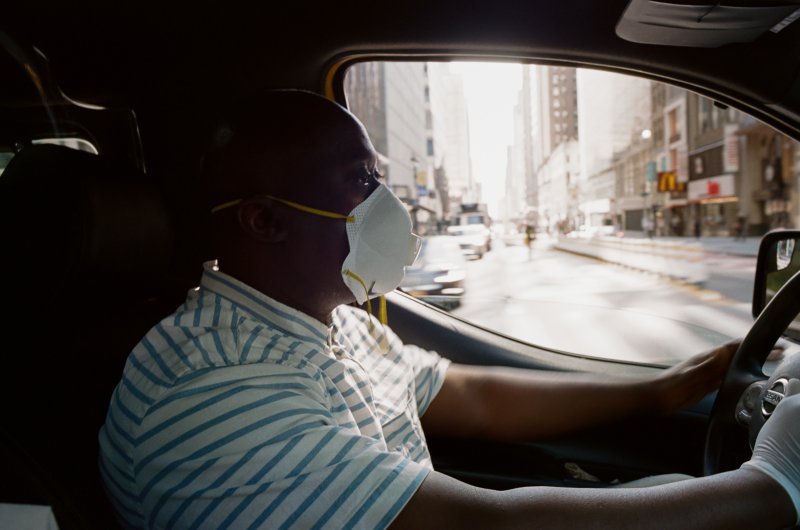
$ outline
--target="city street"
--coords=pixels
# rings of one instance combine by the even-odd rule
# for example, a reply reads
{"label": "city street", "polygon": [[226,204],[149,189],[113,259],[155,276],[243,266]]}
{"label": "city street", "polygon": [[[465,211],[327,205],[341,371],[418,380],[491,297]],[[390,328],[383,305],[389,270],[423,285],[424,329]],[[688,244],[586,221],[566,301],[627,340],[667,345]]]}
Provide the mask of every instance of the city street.
{"label": "city street", "polygon": [[529,257],[527,248],[516,241],[496,242],[493,249],[482,259],[468,262],[466,291],[462,306],[452,312],[467,320],[510,336],[545,347],[582,355],[660,364],[670,364],[734,337],[744,336],[751,324],[750,307],[755,260],[753,255],[734,255],[711,250],[706,253],[711,276],[704,286],[688,285],[650,273],[646,273],[553,249],[550,241],[539,237]]}

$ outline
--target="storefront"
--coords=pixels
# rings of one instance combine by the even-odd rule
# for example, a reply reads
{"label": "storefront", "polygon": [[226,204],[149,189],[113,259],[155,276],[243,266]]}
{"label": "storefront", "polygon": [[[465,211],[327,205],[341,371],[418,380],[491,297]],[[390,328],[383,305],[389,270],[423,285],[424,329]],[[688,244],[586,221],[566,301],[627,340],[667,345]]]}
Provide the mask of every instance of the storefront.
{"label": "storefront", "polygon": [[657,228],[660,224],[660,234],[672,237],[681,237],[695,235],[687,229],[688,212],[687,207],[688,203],[685,179],[681,181],[676,170],[658,172],[657,177],[657,192],[656,196],[659,207],[656,212],[657,218]]}
{"label": "storefront", "polygon": [[687,219],[689,219],[688,202],[685,198],[678,200],[670,200],[666,201],[662,210],[664,219],[665,230],[665,234],[669,236],[676,237],[693,236],[694,234],[688,224]]}
{"label": "storefront", "polygon": [[763,191],[761,196],[763,200],[760,204],[763,217],[766,223],[765,229],[788,228],[792,226],[791,214],[792,206],[790,199],[790,183],[794,180],[792,164],[793,155],[792,151],[793,145],[791,141],[773,133],[771,140],[767,143],[768,147],[762,160],[762,176],[761,187]]}
{"label": "storefront", "polygon": [[735,192],[735,179],[733,174],[726,174],[713,177],[695,180],[688,183],[688,201],[690,205],[689,213],[691,218],[692,228],[690,232],[696,236],[698,232],[703,236],[732,236],[739,212],[739,201]]}
{"label": "storefront", "polygon": [[643,232],[643,227],[642,223],[644,216],[644,211],[647,207],[645,198],[640,196],[631,196],[618,199],[617,204],[618,211],[622,215],[618,225],[626,232]]}

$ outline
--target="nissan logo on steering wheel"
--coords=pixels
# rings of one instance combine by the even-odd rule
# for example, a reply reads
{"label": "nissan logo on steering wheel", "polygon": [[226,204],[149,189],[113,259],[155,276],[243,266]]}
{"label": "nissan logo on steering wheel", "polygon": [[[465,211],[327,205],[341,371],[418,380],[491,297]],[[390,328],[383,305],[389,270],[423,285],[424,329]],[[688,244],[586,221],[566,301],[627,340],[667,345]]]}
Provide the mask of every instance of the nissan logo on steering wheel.
{"label": "nissan logo on steering wheel", "polygon": [[788,379],[779,379],[767,390],[762,400],[762,412],[765,418],[769,417],[773,412],[776,407],[786,395],[786,391],[788,386]]}

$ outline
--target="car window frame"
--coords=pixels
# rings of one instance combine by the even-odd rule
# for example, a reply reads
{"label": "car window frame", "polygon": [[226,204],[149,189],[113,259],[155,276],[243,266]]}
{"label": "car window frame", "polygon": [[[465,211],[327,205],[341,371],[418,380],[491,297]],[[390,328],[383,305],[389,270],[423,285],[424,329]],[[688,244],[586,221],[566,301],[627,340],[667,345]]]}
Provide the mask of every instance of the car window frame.
{"label": "car window frame", "polygon": [[[539,56],[534,58],[512,54],[472,53],[460,54],[418,51],[402,53],[360,50],[356,52],[342,52],[327,62],[321,82],[322,93],[326,96],[349,109],[343,83],[349,69],[359,63],[380,61],[393,62],[434,62],[475,61],[537,66],[553,66],[575,68],[587,68],[604,72],[637,77],[657,82],[666,83],[695,93],[709,99],[724,110],[732,108],[749,115],[800,143],[800,121],[796,128],[781,120],[776,105],[774,113],[770,113],[761,108],[748,105],[741,93],[739,98],[696,80],[678,79],[655,69],[650,70],[626,64],[599,63],[588,59],[584,60]],[[468,321],[405,293],[395,293],[407,297],[446,318],[455,320],[460,324],[527,347],[532,360],[544,360],[540,355],[544,352],[549,364],[552,360],[549,355],[557,355],[571,361],[554,365],[572,366],[572,360],[589,361],[585,368],[594,373],[604,364],[622,368],[623,371],[599,372],[617,374],[637,374],[640,367],[644,372],[663,371],[671,366],[651,363],[594,357],[527,342],[494,329],[487,328],[479,323]]]}

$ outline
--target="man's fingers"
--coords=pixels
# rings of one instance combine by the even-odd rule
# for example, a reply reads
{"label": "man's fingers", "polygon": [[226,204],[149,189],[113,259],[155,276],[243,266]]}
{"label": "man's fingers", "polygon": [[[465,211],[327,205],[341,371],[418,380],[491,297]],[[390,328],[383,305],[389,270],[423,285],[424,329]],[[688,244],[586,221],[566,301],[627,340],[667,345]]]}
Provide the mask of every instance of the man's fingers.
{"label": "man's fingers", "polygon": [[784,354],[784,347],[779,345],[775,345],[772,349],[766,360],[769,361],[777,361],[782,359]]}

